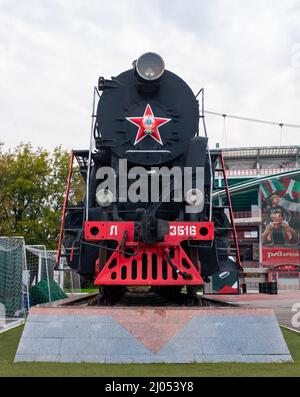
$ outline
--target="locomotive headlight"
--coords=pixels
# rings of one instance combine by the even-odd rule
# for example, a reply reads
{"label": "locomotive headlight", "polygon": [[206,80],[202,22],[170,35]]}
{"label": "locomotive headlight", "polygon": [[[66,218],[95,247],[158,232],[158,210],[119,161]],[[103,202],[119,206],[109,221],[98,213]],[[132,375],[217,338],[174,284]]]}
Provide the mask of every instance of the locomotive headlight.
{"label": "locomotive headlight", "polygon": [[110,190],[106,189],[97,189],[96,194],[96,200],[99,206],[104,207],[106,207],[113,203],[113,198],[114,200],[113,194]]}
{"label": "locomotive headlight", "polygon": [[159,79],[163,74],[165,70],[165,64],[161,56],[155,53],[149,52],[144,54],[139,57],[135,64],[136,71],[141,78],[147,81],[151,81]]}
{"label": "locomotive headlight", "polygon": [[204,198],[202,191],[201,191],[197,189],[192,189],[188,191],[187,191],[185,195],[185,199],[187,203],[191,206],[196,207],[200,206],[203,202]]}

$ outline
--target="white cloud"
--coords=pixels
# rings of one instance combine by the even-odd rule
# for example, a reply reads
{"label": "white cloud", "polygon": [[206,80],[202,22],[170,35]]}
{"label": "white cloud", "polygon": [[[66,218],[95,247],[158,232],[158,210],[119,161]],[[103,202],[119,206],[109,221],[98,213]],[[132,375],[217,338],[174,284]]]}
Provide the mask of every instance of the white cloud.
{"label": "white cloud", "polygon": [[[215,0],[210,2],[194,0],[153,0],[148,3],[141,0],[54,0],[29,0],[18,2],[18,6],[11,1],[0,0],[0,141],[4,141],[7,147],[15,146],[21,141],[52,148],[59,143],[66,148],[88,148],[92,93],[92,89],[100,75],[107,77],[118,74],[131,66],[131,62],[140,54],[148,50],[159,52],[165,59],[168,68],[181,76],[195,92],[204,85],[206,91],[206,106],[210,110],[300,124],[299,108],[300,68],[295,60],[295,50],[300,42],[300,6],[297,0],[255,0],[247,3],[242,0]],[[280,144],[280,129],[230,120],[227,123],[228,144],[232,146]],[[221,140],[223,131],[222,120],[208,115],[207,120],[212,145]],[[300,144],[299,130],[285,129],[285,137],[290,144]]]}

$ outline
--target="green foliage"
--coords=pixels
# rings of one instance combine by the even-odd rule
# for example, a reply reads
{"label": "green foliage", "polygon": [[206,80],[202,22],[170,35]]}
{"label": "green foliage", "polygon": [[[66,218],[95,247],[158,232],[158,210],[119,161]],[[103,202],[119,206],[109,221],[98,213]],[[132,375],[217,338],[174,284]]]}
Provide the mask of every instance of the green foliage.
{"label": "green foliage", "polygon": [[68,174],[70,153],[58,147],[51,153],[44,149],[40,148],[36,150],[29,144],[21,144],[14,149],[7,152],[0,149],[0,235],[11,236],[24,236],[27,244],[45,244],[49,249],[57,247],[58,236],[67,178]]}

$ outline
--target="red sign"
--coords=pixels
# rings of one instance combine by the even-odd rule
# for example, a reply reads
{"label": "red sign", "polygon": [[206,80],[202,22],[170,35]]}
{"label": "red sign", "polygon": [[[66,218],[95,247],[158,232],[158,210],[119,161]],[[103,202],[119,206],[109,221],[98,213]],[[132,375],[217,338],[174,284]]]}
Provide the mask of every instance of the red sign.
{"label": "red sign", "polygon": [[263,260],[263,264],[265,265],[276,264],[284,264],[282,265],[289,264],[300,264],[300,250],[298,249],[294,249],[279,247],[271,248],[267,247],[263,247],[263,253],[262,251]]}

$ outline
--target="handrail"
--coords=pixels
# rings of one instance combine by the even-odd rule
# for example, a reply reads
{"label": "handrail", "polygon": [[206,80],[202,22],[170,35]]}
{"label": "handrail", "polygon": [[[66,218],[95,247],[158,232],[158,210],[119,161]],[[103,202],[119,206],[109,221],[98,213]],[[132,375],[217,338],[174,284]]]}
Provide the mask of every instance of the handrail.
{"label": "handrail", "polygon": [[93,146],[94,130],[95,126],[96,114],[95,116],[96,95],[96,93],[100,99],[100,95],[98,90],[95,86],[94,88],[93,95],[93,104],[91,120],[91,126],[90,139],[89,152],[88,165],[87,172],[86,193],[85,213],[85,217],[86,221],[88,221],[89,215],[89,187],[91,167],[92,156]]}
{"label": "handrail", "polygon": [[238,241],[237,232],[235,224],[234,215],[233,211],[231,198],[228,181],[226,175],[226,171],[224,157],[222,152],[220,157],[221,161],[221,163],[224,174],[225,188],[227,196],[229,206],[229,210],[231,221],[231,225],[233,230],[234,244],[235,242],[236,252],[236,257],[239,267],[241,267],[240,253],[239,248]]}
{"label": "handrail", "polygon": [[[234,193],[250,189],[248,188],[253,188],[263,182],[278,178],[296,175],[300,173],[300,169],[298,169],[294,171],[285,172],[268,176],[260,177],[241,183],[234,185],[230,187],[229,188],[230,193]],[[224,186],[224,189],[213,193],[213,197],[214,199],[226,195],[226,190]]]}
{"label": "handrail", "polygon": [[58,266],[60,261],[61,253],[62,239],[64,226],[65,218],[65,213],[68,201],[69,196],[70,186],[72,175],[73,170],[74,152],[75,151],[71,150],[70,160],[69,167],[68,177],[67,181],[65,194],[63,207],[61,220],[59,238],[57,254],[56,259],[56,266]]}

